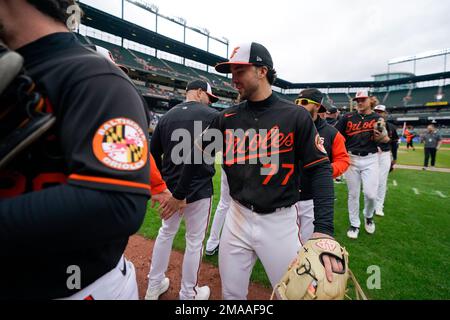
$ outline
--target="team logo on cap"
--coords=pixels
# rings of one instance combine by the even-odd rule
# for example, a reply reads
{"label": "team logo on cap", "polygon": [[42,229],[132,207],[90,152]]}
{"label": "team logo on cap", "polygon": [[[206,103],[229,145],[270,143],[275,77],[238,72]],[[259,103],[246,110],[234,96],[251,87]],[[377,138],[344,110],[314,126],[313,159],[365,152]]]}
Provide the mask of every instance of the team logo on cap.
{"label": "team logo on cap", "polygon": [[148,149],[147,140],[143,130],[136,122],[126,118],[117,118],[105,122],[97,131],[93,140],[93,150],[97,159],[105,165],[114,169],[126,171],[133,171],[138,170],[146,165]]}
{"label": "team logo on cap", "polygon": [[241,47],[236,47],[232,52],[231,57],[230,55],[230,60],[234,58],[238,52],[238,51],[240,48]]}

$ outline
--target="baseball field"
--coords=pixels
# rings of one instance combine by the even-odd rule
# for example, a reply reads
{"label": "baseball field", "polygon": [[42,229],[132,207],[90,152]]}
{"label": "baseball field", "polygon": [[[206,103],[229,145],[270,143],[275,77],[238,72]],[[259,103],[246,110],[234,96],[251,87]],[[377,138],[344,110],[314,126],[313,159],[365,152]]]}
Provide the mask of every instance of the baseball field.
{"label": "baseball field", "polygon": [[[368,235],[362,228],[358,240],[347,239],[346,233],[349,226],[347,208],[347,188],[345,184],[336,184],[335,221],[335,235],[337,240],[346,247],[349,253],[350,266],[369,299],[450,299],[450,281],[448,277],[450,266],[450,173],[440,172],[396,169],[389,176],[387,197],[385,204],[385,217],[375,217],[376,231],[374,235]],[[140,233],[149,238],[156,238],[161,222],[155,210],[149,209]],[[402,148],[399,152],[399,164],[423,166],[423,149],[418,148],[414,151],[407,151]],[[436,167],[450,168],[450,150],[444,147],[438,153]],[[269,283],[263,268],[258,262],[252,275],[252,280],[269,287]],[[184,251],[184,223],[174,240],[174,250]],[[213,213],[219,200],[220,190],[220,169],[214,178],[215,196],[213,204]],[[212,257],[204,257],[204,261],[217,265],[217,255]]]}

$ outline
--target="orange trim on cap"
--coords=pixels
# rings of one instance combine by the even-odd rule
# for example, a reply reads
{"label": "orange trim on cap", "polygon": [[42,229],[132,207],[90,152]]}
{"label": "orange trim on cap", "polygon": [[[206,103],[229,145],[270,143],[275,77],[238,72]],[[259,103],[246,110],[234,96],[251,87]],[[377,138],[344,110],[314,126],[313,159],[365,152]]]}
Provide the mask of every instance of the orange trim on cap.
{"label": "orange trim on cap", "polygon": [[123,180],[100,177],[86,176],[75,174],[73,174],[69,176],[69,179],[82,181],[99,183],[104,184],[109,184],[128,187],[145,189],[149,191],[150,191],[150,186],[146,184],[127,181]]}

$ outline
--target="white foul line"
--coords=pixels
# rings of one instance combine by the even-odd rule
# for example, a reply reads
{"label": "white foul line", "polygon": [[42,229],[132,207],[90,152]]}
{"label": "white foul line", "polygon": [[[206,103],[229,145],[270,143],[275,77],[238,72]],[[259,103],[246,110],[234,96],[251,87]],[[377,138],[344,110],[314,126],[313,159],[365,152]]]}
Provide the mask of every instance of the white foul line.
{"label": "white foul line", "polygon": [[412,188],[412,189],[416,195],[419,195],[419,190],[415,188]]}
{"label": "white foul line", "polygon": [[393,180],[393,186],[396,186],[394,187],[398,186],[398,185],[396,180]]}
{"label": "white foul line", "polygon": [[435,191],[436,194],[442,198],[447,198],[447,196],[446,196],[440,191]]}

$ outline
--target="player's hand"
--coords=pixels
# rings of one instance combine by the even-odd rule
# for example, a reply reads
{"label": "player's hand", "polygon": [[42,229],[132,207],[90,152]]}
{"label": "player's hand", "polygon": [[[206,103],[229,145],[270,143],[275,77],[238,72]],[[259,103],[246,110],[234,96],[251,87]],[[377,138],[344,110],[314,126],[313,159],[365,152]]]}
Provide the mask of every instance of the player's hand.
{"label": "player's hand", "polygon": [[[333,280],[333,276],[332,273],[335,272],[339,273],[343,271],[344,269],[342,264],[336,257],[328,255],[324,255],[323,258],[323,262],[327,279],[330,284]],[[311,239],[318,238],[327,238],[334,239],[334,238],[326,234],[316,232],[312,234]]]}
{"label": "player's hand", "polygon": [[181,200],[175,199],[172,195],[168,200],[161,204],[159,208],[159,212],[161,219],[168,220],[175,212],[179,211],[182,215],[182,211],[186,205],[186,200]]}
{"label": "player's hand", "polygon": [[381,140],[382,138],[382,133],[376,129],[373,130],[374,136],[374,140],[377,141]]}
{"label": "player's hand", "polygon": [[390,141],[389,137],[376,129],[373,130],[374,136],[374,140],[379,143],[388,143]]}
{"label": "player's hand", "polygon": [[156,204],[157,203],[161,204],[160,205],[168,201],[172,195],[170,191],[167,189],[166,189],[160,193],[151,196],[151,207],[154,208],[155,208]]}

